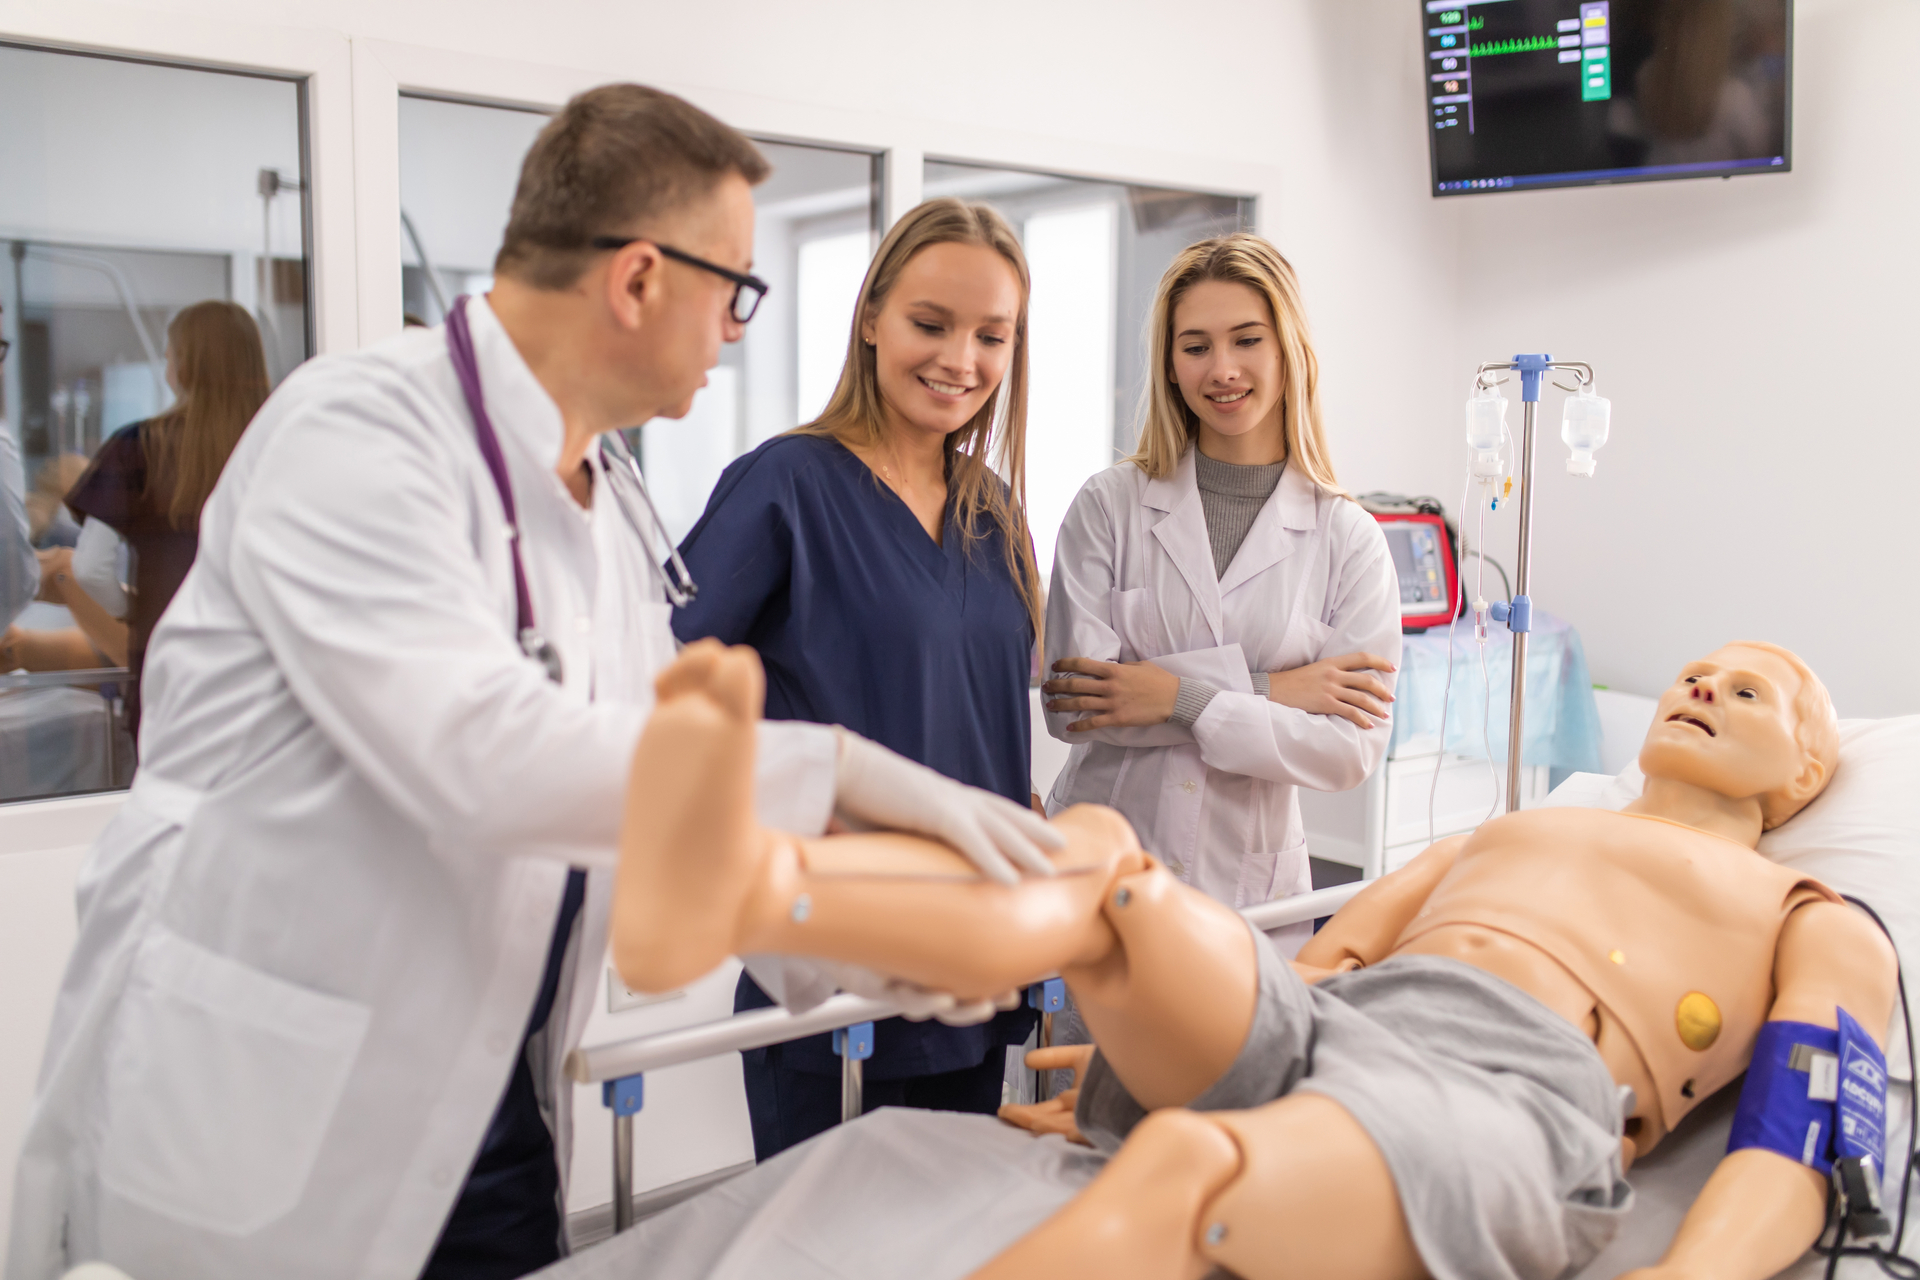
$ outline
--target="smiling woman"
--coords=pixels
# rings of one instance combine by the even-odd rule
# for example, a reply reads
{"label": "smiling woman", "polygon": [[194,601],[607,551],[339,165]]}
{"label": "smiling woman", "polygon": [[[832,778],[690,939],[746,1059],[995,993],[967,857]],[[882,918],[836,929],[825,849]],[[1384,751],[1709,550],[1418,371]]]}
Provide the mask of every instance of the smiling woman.
{"label": "smiling woman", "polygon": [[1047,804],[1052,813],[1078,802],[1106,803],[1123,811],[1176,877],[1237,908],[1311,887],[1295,787],[1340,791],[1362,783],[1385,752],[1400,625],[1392,568],[1378,525],[1339,489],[1323,437],[1315,357],[1297,279],[1275,247],[1255,235],[1237,234],[1198,242],[1175,256],[1159,284],[1150,327],[1146,405],[1137,452],[1088,482],[1070,507],[1057,544],[1047,628],[1049,731],[1075,746]]}
{"label": "smiling woman", "polygon": [[[703,590],[674,614],[674,630],[684,642],[707,636],[754,646],[765,664],[768,716],[842,725],[952,778],[1026,804],[1030,797],[1028,682],[1041,605],[1023,498],[1027,371],[1028,268],[1018,242],[1002,217],[985,205],[941,198],[912,210],[888,233],[862,283],[848,334],[846,361],[821,417],[744,455],[728,468],[681,550]],[[1024,1041],[1034,1016],[1022,1009],[972,1028],[883,1021],[865,1069],[865,1103],[991,1113],[1000,1102],[1005,1046]],[[839,1120],[840,1066],[825,1035],[746,1053],[745,1075],[757,1155],[763,1160]],[[751,977],[742,977],[735,1007],[755,1009],[771,1002]]]}

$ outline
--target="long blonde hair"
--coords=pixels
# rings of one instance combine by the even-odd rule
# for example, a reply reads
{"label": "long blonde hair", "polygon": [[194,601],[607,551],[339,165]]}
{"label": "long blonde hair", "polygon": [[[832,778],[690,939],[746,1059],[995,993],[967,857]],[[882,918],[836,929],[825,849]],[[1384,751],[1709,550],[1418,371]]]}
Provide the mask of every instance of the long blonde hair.
{"label": "long blonde hair", "polygon": [[209,300],[184,308],[168,326],[168,349],[181,397],[175,405],[141,429],[141,445],[146,461],[146,495],[154,504],[165,502],[168,521],[182,531],[196,528],[202,507],[247,425],[269,394],[269,381],[259,332],[248,310],[228,301]]}
{"label": "long blonde hair", "polygon": [[1318,364],[1311,343],[1299,284],[1291,266],[1270,242],[1248,232],[1197,241],[1175,257],[1160,280],[1150,317],[1148,382],[1143,395],[1140,435],[1136,451],[1127,458],[1155,480],[1171,475],[1197,434],[1198,422],[1175,384],[1172,360],[1174,312],[1180,300],[1192,287],[1207,280],[1247,284],[1268,303],[1276,331],[1285,383],[1281,412],[1288,463],[1326,492],[1347,497],[1336,478],[1325,440],[1318,391]]}
{"label": "long blonde hair", "polygon": [[1009,366],[997,391],[967,424],[944,438],[950,497],[967,552],[983,534],[983,519],[1001,531],[1007,563],[1037,638],[1041,631],[1042,593],[1026,513],[1024,474],[1028,373],[1027,333],[1030,274],[1019,240],[1001,214],[987,204],[948,197],[926,201],[902,217],[885,236],[863,281],[856,303],[845,364],[832,396],[819,418],[789,433],[850,439],[870,447],[880,444],[885,412],[878,381],[876,350],[863,339],[862,328],[877,316],[907,263],[922,249],[941,243],[975,244],[997,251],[1015,271],[1021,294]]}

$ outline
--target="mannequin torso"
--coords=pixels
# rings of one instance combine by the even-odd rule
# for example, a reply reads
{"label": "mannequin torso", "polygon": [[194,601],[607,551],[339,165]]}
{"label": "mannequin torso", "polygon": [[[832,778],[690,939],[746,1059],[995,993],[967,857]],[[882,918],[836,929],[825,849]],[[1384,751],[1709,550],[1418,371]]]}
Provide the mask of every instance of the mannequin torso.
{"label": "mannequin torso", "polygon": [[1773,1000],[1772,961],[1782,927],[1793,910],[1811,901],[1838,900],[1830,891],[1730,840],[1659,818],[1581,809],[1555,809],[1513,814],[1491,821],[1461,844],[1433,851],[1449,863],[1386,953],[1441,955],[1475,965],[1532,995],[1592,1037],[1619,1083],[1633,1087],[1637,1101],[1631,1135],[1639,1152],[1647,1151],[1697,1103],[1741,1073]]}

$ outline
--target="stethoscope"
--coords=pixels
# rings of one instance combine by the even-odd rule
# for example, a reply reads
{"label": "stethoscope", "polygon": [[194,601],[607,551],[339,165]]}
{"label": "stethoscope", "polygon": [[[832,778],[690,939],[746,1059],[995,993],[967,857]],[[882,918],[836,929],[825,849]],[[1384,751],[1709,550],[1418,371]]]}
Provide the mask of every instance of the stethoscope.
{"label": "stethoscope", "polygon": [[[507,524],[507,536],[515,586],[517,639],[523,653],[540,663],[550,681],[562,683],[564,668],[559,652],[536,627],[520,546],[516,504],[499,440],[485,408],[466,310],[467,296],[460,297],[447,315],[446,328],[453,367],[474,421],[478,447],[498,493]],[[616,505],[652,557],[652,542],[622,481],[630,481],[654,531],[669,550],[669,572],[663,576],[665,593],[674,608],[686,605],[697,593],[697,586],[649,495],[638,461],[617,432],[601,436],[600,456]]]}

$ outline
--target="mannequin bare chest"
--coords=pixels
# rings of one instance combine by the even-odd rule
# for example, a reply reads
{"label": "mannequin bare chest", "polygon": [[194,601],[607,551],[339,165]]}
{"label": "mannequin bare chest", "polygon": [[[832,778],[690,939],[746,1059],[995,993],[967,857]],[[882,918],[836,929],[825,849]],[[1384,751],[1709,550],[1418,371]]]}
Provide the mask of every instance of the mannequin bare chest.
{"label": "mannequin bare chest", "polygon": [[1771,1005],[1774,950],[1787,912],[1810,894],[1800,877],[1736,843],[1676,823],[1598,810],[1556,809],[1508,815],[1485,825],[1470,840],[1398,941],[1394,952],[1443,955],[1475,965],[1530,993],[1592,1037],[1620,1083],[1633,1085],[1653,1123],[1641,1150],[1693,1105],[1745,1068],[1753,1038]]}

